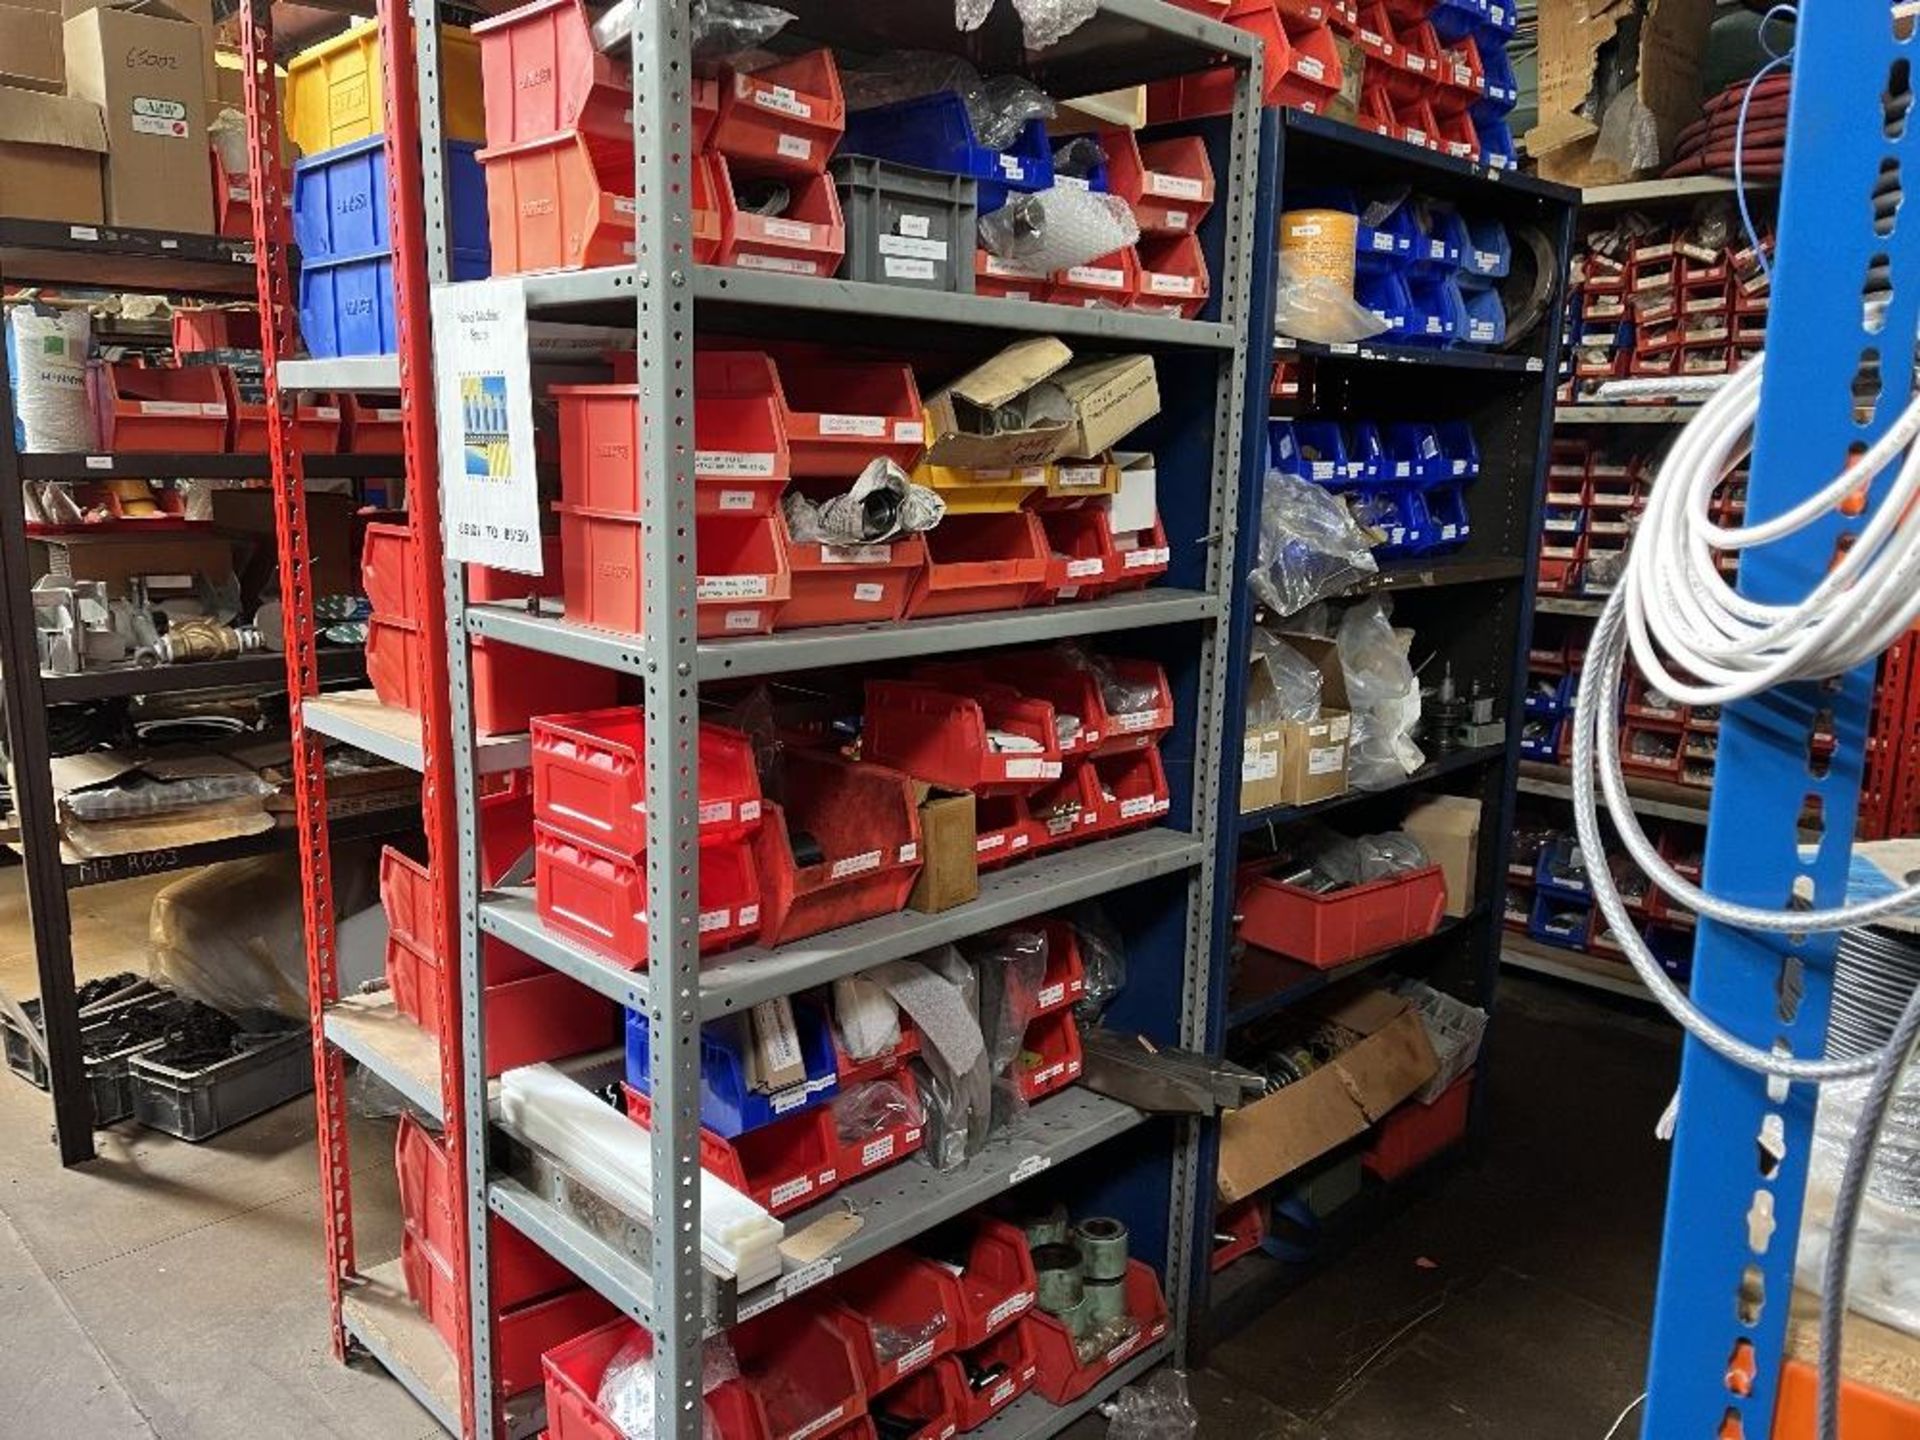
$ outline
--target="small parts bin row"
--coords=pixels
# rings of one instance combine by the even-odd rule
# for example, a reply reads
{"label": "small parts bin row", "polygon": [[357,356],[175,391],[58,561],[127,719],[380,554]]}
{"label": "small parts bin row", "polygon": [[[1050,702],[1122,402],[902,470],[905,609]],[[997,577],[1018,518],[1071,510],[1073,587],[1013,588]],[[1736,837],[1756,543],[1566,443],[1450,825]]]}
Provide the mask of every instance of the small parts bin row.
{"label": "small parts bin row", "polygon": [[[1603,594],[1613,591],[1624,574],[1629,543],[1645,509],[1658,464],[1651,455],[1619,451],[1617,447],[1578,439],[1556,438],[1550,452],[1537,587],[1541,593],[1558,595]],[[1718,484],[1712,502],[1712,519],[1722,526],[1738,526],[1745,518],[1748,471],[1743,463]],[[1714,561],[1730,584],[1738,572],[1737,552],[1718,552]]]}
{"label": "small parts bin row", "polygon": [[[1169,1317],[1156,1273],[1141,1261],[1126,1260],[1102,1348],[1084,1352],[1062,1322],[1038,1308],[1039,1283],[1027,1236],[1015,1223],[976,1212],[940,1227],[810,1293],[708,1341],[703,1367],[707,1432],[724,1440],[799,1440],[803,1437],[899,1437],[928,1440],[976,1430],[1030,1389],[1059,1405],[1077,1399],[1113,1369],[1165,1336]],[[556,1440],[621,1440],[620,1414],[651,1402],[651,1335],[622,1319],[553,1347],[544,1358],[549,1434]]]}
{"label": "small parts bin row", "polygon": [[1472,532],[1467,490],[1480,471],[1481,459],[1471,427],[1465,422],[1343,422],[1329,419],[1303,418],[1270,420],[1268,435],[1269,469],[1320,485],[1342,497],[1360,527],[1379,537],[1372,547],[1381,558],[1452,552],[1466,545]]}
{"label": "small parts bin row", "polygon": [[1411,836],[1401,832],[1352,840],[1326,831],[1308,831],[1277,856],[1248,861],[1240,869],[1235,909],[1237,936],[1243,943],[1323,969],[1332,969],[1365,956],[1381,954],[1435,932],[1446,912],[1448,895],[1444,872]]}
{"label": "small parts bin row", "polygon": [[[1628,775],[1707,788],[1713,783],[1720,724],[1718,706],[1687,706],[1666,696],[1635,671],[1624,681],[1620,706],[1621,724],[1618,741],[1622,770]],[[1541,638],[1529,650],[1529,678],[1525,697],[1521,749],[1525,759],[1564,765],[1570,761],[1573,719],[1586,648],[1585,636],[1572,636],[1557,646]]]}
{"label": "small parts bin row", "polygon": [[[1593,899],[1588,873],[1594,862],[1563,823],[1525,813],[1517,819],[1506,885],[1504,919],[1506,926],[1544,944],[1621,960],[1622,948]],[[1647,945],[1669,975],[1682,984],[1690,978],[1695,918],[1655,889],[1625,851],[1600,856]],[[1699,884],[1705,839],[1700,825],[1675,821],[1648,826],[1661,856],[1681,875]]]}
{"label": "small parts bin row", "polygon": [[1770,308],[1770,277],[1763,260],[1772,250],[1772,236],[1762,235],[1759,248],[1742,239],[1739,219],[1731,202],[1706,202],[1686,221],[1677,223],[1630,212],[1589,233],[1570,264],[1570,362],[1558,397],[1564,404],[1593,401],[1608,380],[1632,377],[1707,376],[1728,373],[1762,349]]}
{"label": "small parts bin row", "polygon": [[[255,454],[268,450],[267,408],[256,357],[253,365],[192,362],[171,366],[150,366],[127,361],[93,361],[88,366],[88,396],[99,450],[118,453]],[[399,453],[399,416],[376,401],[350,395],[310,392],[300,396],[294,412],[294,445],[308,455]]]}

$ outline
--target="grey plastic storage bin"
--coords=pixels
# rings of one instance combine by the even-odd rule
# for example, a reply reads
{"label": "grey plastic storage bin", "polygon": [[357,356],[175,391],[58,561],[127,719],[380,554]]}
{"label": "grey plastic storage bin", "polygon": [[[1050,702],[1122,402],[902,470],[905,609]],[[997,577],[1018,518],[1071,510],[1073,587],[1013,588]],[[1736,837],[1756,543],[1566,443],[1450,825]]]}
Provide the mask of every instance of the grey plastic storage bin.
{"label": "grey plastic storage bin", "polygon": [[269,1038],[238,1054],[191,1072],[166,1064],[163,1052],[135,1055],[129,1062],[133,1090],[134,1116],[140,1123],[190,1141],[201,1141],[313,1090],[312,1051],[308,1032],[297,1030]]}
{"label": "grey plastic storage bin", "polygon": [[841,155],[829,164],[842,208],[846,239],[841,278],[955,293],[973,293],[977,182],[970,178],[933,172],[864,156]]}

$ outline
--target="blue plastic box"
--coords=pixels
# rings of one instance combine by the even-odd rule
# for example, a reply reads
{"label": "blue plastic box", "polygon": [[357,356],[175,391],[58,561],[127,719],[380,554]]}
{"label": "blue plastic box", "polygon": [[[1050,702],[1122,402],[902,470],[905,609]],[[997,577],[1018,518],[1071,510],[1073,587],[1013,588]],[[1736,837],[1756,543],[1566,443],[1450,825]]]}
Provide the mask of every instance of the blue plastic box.
{"label": "blue plastic box", "polygon": [[1471,535],[1471,520],[1465,487],[1457,483],[1447,483],[1431,487],[1424,496],[1430,519],[1431,531],[1425,553],[1447,553],[1463,547]]}
{"label": "blue plastic box", "polygon": [[1480,146],[1482,163],[1492,168],[1513,169],[1517,166],[1517,152],[1511,130],[1505,120],[1475,113],[1471,118]]}
{"label": "blue plastic box", "polygon": [[1404,485],[1354,486],[1348,495],[1361,523],[1384,534],[1384,539],[1372,547],[1377,558],[1394,558],[1420,553],[1431,533],[1431,520],[1420,492],[1413,487]]}
{"label": "blue plastic box", "polygon": [[1356,275],[1354,292],[1356,301],[1364,308],[1378,316],[1389,329],[1379,338],[1390,341],[1405,341],[1413,324],[1414,305],[1406,279],[1396,270],[1388,268],[1373,270],[1363,268]]}
{"label": "blue plastic box", "polygon": [[1338,421],[1318,419],[1301,419],[1293,422],[1293,432],[1301,454],[1301,474],[1319,484],[1337,485],[1353,478],[1356,473],[1347,449],[1345,436]]}
{"label": "blue plastic box", "polygon": [[1507,325],[1504,303],[1498,290],[1491,287],[1461,285],[1458,290],[1464,312],[1464,322],[1457,337],[1457,343],[1469,346],[1497,346],[1505,342]]}
{"label": "blue plastic box", "polygon": [[1385,429],[1386,451],[1391,464],[1390,479],[1402,482],[1427,483],[1449,479],[1450,468],[1437,428],[1425,422],[1393,422]]}
{"label": "blue plastic box", "polygon": [[[827,1006],[795,1005],[793,1011],[806,1079],[772,1095],[750,1089],[747,1078],[746,1051],[751,1042],[747,1015],[732,1016],[703,1026],[701,1038],[701,1122],[704,1128],[729,1139],[829,1102],[838,1091],[837,1066]],[[650,1096],[649,1025],[644,1013],[627,1012],[627,1084]]]}
{"label": "blue plastic box", "polygon": [[1591,891],[1585,882],[1568,882],[1555,877],[1555,866],[1572,858],[1573,852],[1579,848],[1577,837],[1571,834],[1560,834],[1543,848],[1536,863],[1535,879],[1538,892],[1551,894],[1561,899],[1577,902],[1591,902]]}
{"label": "blue plastic box", "polygon": [[[309,354],[317,358],[392,354],[397,348],[391,251],[384,248],[367,254],[304,262],[299,279],[299,316],[301,332]],[[490,272],[490,253],[456,250],[452,256],[452,278],[456,280],[484,279]]]}
{"label": "blue plastic box", "polygon": [[1584,951],[1591,923],[1592,905],[1587,902],[1570,900],[1559,893],[1537,892],[1527,931],[1533,938],[1554,946]]}
{"label": "blue plastic box", "polygon": [[1406,287],[1410,302],[1409,320],[1405,340],[1411,344],[1451,345],[1464,337],[1468,321],[1467,308],[1458,283],[1456,271],[1429,273],[1408,276]]}
{"label": "blue plastic box", "polygon": [[965,103],[957,91],[942,92],[847,114],[845,132],[837,153],[872,156],[932,170],[974,178],[978,183],[978,214],[987,215],[1004,205],[1012,192],[1047,190],[1053,183],[1052,150],[1043,121],[1030,120],[1012,146],[1002,153],[987,148],[977,140]]}
{"label": "blue plastic box", "polygon": [[[293,168],[293,220],[295,241],[305,262],[363,256],[391,248],[384,135],[376,135],[296,161]],[[486,251],[490,248],[485,185],[476,142],[449,141],[446,148],[450,236],[453,249]]]}
{"label": "blue plastic box", "polygon": [[1268,424],[1268,448],[1267,463],[1268,469],[1299,479],[1309,478],[1301,455],[1293,421],[1285,419],[1271,419]]}
{"label": "blue plastic box", "polygon": [[1372,421],[1357,421],[1347,425],[1346,440],[1350,475],[1364,485],[1376,485],[1392,480],[1392,469],[1381,427]]}
{"label": "blue plastic box", "polygon": [[1564,721],[1561,717],[1540,717],[1523,722],[1520,744],[1520,751],[1524,758],[1548,762],[1556,761],[1560,731]]}
{"label": "blue plastic box", "polygon": [[1470,242],[1467,225],[1459,211],[1447,205],[1431,204],[1425,208],[1413,249],[1414,264],[1424,269],[1457,269]]}
{"label": "blue plastic box", "polygon": [[1446,472],[1451,479],[1464,480],[1475,478],[1481,473],[1482,459],[1471,424],[1465,421],[1442,421],[1435,426],[1447,464]]}
{"label": "blue plastic box", "polygon": [[1514,107],[1519,97],[1519,86],[1504,40],[1492,40],[1483,31],[1478,46],[1485,83],[1485,96],[1475,102],[1475,111],[1492,119],[1503,119]]}
{"label": "blue plastic box", "polygon": [[1463,280],[1489,281],[1506,277],[1510,273],[1512,257],[1511,241],[1506,226],[1496,219],[1481,217],[1466,220],[1469,242],[1462,254],[1461,265]]}
{"label": "blue plastic box", "polygon": [[1492,23],[1489,8],[1489,0],[1436,0],[1427,16],[1441,42],[1450,43],[1466,35],[1481,31]]}

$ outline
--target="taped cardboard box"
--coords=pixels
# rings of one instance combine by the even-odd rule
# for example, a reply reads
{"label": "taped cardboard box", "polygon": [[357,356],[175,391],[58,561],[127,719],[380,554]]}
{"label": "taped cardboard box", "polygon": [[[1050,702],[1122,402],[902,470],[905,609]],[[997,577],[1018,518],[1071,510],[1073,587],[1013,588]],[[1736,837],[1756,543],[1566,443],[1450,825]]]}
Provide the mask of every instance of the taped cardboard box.
{"label": "taped cardboard box", "polygon": [[5,195],[5,210],[11,218],[55,221],[81,225],[98,225],[103,221],[102,158],[107,150],[107,135],[100,107],[73,97],[0,87],[0,195]]}
{"label": "taped cardboard box", "polygon": [[976,802],[970,791],[947,791],[916,780],[914,787],[920,822],[920,841],[922,866],[908,900],[909,908],[926,913],[938,913],[974,900],[979,895]]}
{"label": "taped cardboard box", "polygon": [[1445,915],[1463,918],[1476,904],[1475,884],[1483,807],[1479,800],[1463,796],[1439,795],[1424,800],[1409,811],[1401,828],[1419,842],[1431,862],[1442,867],[1446,888]]}
{"label": "taped cardboard box", "polygon": [[[61,12],[58,3],[42,4],[32,0],[7,0],[0,4],[0,84],[58,94],[63,90],[65,70]],[[8,214],[15,213],[12,188],[8,187]]]}
{"label": "taped cardboard box", "polygon": [[1438,1073],[1438,1062],[1418,1013],[1401,997],[1361,986],[1340,988],[1299,1007],[1309,1017],[1330,1022],[1357,1033],[1361,1038],[1320,1068],[1273,1094],[1222,1116],[1217,1186],[1220,1199],[1227,1204],[1244,1199],[1368,1130]]}
{"label": "taped cardboard box", "polygon": [[[1055,336],[1034,336],[1014,343],[936,392],[927,402],[928,427],[927,462],[937,466],[1001,469],[1043,464],[1062,456],[1097,460],[1160,409],[1154,360],[1148,355],[1109,356],[1074,362],[1073,352]],[[992,414],[1048,380],[1060,386],[1074,409],[1071,422],[996,432],[991,425]]]}
{"label": "taped cardboard box", "polygon": [[1088,459],[1097,458],[1126,439],[1137,427],[1159,414],[1160,403],[1154,359],[1150,355],[1134,354],[1095,359],[1073,365],[1055,375],[1074,407],[1073,434],[1059,454]]}
{"label": "taped cardboard box", "polygon": [[[214,0],[164,0],[166,7],[194,25],[200,33],[198,47],[203,75],[202,101],[215,97],[218,82],[214,57],[219,35],[214,13]],[[53,0],[53,6],[68,20],[102,6],[123,5],[125,0]],[[20,0],[7,0],[7,3],[20,3]],[[238,23],[237,18],[234,22],[236,35]]]}
{"label": "taped cardboard box", "polygon": [[[1288,634],[1283,640],[1316,666],[1322,679],[1320,716],[1309,721],[1279,720],[1247,725],[1243,742],[1241,804],[1242,814],[1277,806],[1309,804],[1344,794],[1348,787],[1351,717],[1343,670],[1334,641],[1320,637]],[[1251,663],[1247,701],[1248,713],[1277,708],[1277,692],[1265,655],[1256,652]]]}

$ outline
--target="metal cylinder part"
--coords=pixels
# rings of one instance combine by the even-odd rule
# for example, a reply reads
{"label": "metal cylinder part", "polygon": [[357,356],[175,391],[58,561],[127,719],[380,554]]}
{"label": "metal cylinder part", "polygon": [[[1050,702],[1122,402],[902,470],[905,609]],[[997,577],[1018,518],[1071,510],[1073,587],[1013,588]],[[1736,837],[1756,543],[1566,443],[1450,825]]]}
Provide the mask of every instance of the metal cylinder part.
{"label": "metal cylinder part", "polygon": [[1024,1209],[1008,1217],[1022,1230],[1031,1251],[1046,1246],[1066,1244],[1070,1238],[1070,1221],[1065,1204],[1057,1202],[1051,1205]]}
{"label": "metal cylinder part", "polygon": [[1059,1313],[1057,1317],[1065,1327],[1072,1338],[1077,1341],[1084,1340],[1095,1328],[1089,1318],[1089,1300],[1083,1295],[1079,1301],[1067,1309]]}
{"label": "metal cylinder part", "polygon": [[1031,1252],[1037,1285],[1037,1304],[1042,1311],[1059,1317],[1080,1304],[1083,1293],[1084,1268],[1080,1252],[1070,1244],[1057,1243],[1038,1246]]}
{"label": "metal cylinder part", "polygon": [[1117,1219],[1109,1217],[1091,1217],[1079,1223],[1074,1229],[1074,1239],[1083,1260],[1085,1277],[1090,1281],[1116,1281],[1124,1278],[1127,1266],[1129,1233],[1126,1226]]}
{"label": "metal cylinder part", "polygon": [[1084,1300],[1088,1334],[1124,1317],[1127,1313],[1124,1280],[1091,1281],[1084,1284]]}

